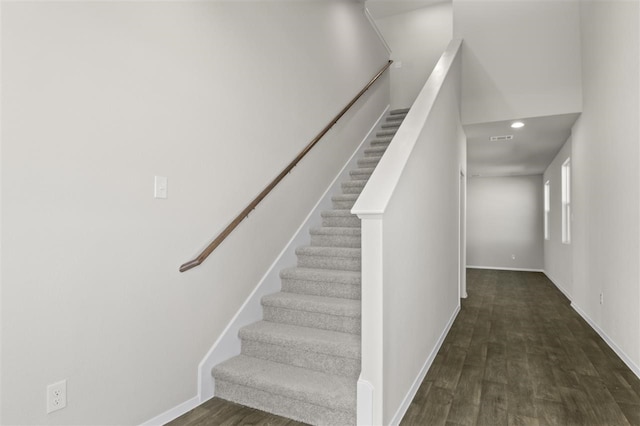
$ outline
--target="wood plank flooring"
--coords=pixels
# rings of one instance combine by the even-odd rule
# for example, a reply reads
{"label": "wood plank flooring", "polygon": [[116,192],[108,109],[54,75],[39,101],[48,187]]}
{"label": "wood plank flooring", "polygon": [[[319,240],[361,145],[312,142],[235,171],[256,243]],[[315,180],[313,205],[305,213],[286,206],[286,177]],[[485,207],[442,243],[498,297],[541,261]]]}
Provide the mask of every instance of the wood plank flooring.
{"label": "wood plank flooring", "polygon": [[585,321],[570,307],[570,303],[542,273],[476,270],[467,271],[469,297],[462,301],[461,310],[401,424],[410,425],[640,425],[640,381]]}
{"label": "wood plank flooring", "polygon": [[[467,273],[468,298],[463,300],[460,312],[405,416],[401,425],[541,425],[640,425],[640,381],[605,343],[570,306],[568,301],[542,273],[478,270],[469,269]],[[297,422],[214,398],[172,422],[170,426],[241,425],[302,425]]]}

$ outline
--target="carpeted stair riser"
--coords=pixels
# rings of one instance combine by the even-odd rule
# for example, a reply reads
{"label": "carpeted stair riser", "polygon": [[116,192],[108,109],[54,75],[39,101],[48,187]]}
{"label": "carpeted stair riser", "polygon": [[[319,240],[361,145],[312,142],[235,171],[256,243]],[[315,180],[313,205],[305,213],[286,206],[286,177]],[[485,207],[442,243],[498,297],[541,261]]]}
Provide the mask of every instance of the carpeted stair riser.
{"label": "carpeted stair riser", "polygon": [[382,139],[377,139],[371,142],[370,146],[374,148],[379,147],[384,147],[385,149],[389,146],[391,139],[392,138],[384,139],[380,138]]}
{"label": "carpeted stair riser", "polygon": [[264,320],[305,327],[313,327],[328,330],[354,334],[360,334],[361,330],[360,317],[355,317],[334,315],[323,313],[282,308],[269,306],[264,306]]}
{"label": "carpeted stair riser", "polygon": [[320,296],[359,300],[361,296],[361,273],[358,271],[332,271],[294,267],[285,269],[280,274],[282,282],[282,291],[294,293]]}
{"label": "carpeted stair riser", "polygon": [[357,200],[359,194],[339,194],[341,195],[336,195],[332,197],[332,204],[334,209],[341,210],[350,210],[353,206]]}
{"label": "carpeted stair riser", "polygon": [[309,246],[296,249],[296,253],[299,267],[315,269],[325,269],[338,270],[357,271],[361,271],[361,252],[360,248],[333,247],[324,247]]}
{"label": "carpeted stair riser", "polygon": [[393,116],[401,115],[406,116],[406,115],[409,111],[409,108],[406,108],[402,109],[398,109],[390,111],[390,115]]}
{"label": "carpeted stair riser", "polygon": [[355,181],[351,181],[343,182],[341,185],[342,190],[344,194],[357,194],[359,195],[362,191],[367,182],[366,180],[359,181]]}
{"label": "carpeted stair riser", "polygon": [[322,226],[331,227],[360,227],[360,220],[357,216],[350,213],[350,210],[329,210],[321,213],[322,219]]}
{"label": "carpeted stair riser", "polygon": [[375,168],[359,168],[349,171],[350,175],[353,180],[368,180],[372,174],[374,169]]}
{"label": "carpeted stair riser", "polygon": [[395,135],[396,131],[395,129],[393,130],[382,130],[376,133],[376,137],[381,138],[391,138]]}
{"label": "carpeted stair riser", "polygon": [[250,387],[218,379],[216,381],[216,396],[246,406],[271,413],[305,423],[325,426],[342,425],[353,425],[356,423],[355,412],[340,411],[317,405],[299,401],[295,399],[285,397]]}
{"label": "carpeted stair riser", "polygon": [[360,300],[354,300],[322,297],[281,292],[263,297],[262,300],[264,320],[303,327],[310,327],[347,333],[360,334]]}
{"label": "carpeted stair riser", "polygon": [[357,164],[359,168],[375,168],[381,159],[381,156],[377,157],[366,157],[362,158],[357,161]]}
{"label": "carpeted stair riser", "polygon": [[327,374],[357,379],[361,368],[361,359],[346,358],[318,353],[305,351],[300,349],[285,347],[273,344],[250,340],[246,341],[242,341],[242,354],[253,357],[312,370],[326,373]]}
{"label": "carpeted stair riser", "polygon": [[340,298],[358,300],[361,298],[361,286],[349,284],[342,285],[325,282],[306,281],[302,280],[284,279],[282,285],[282,291],[292,292],[293,293],[313,295]]}
{"label": "carpeted stair riser", "polygon": [[215,379],[215,396],[303,422],[319,425],[354,425],[356,421],[356,382],[360,373],[361,291],[361,240],[360,219],[350,211],[401,124],[408,110],[395,110],[390,112],[361,158],[357,159],[357,168],[349,172],[351,180],[341,183],[342,193],[331,198],[333,209],[321,212],[322,226],[310,230],[311,245],[296,248],[297,266],[280,271],[283,291],[262,297],[263,320],[242,328],[239,333],[242,344],[241,354],[218,365],[211,371]]}
{"label": "carpeted stair riser", "polygon": [[243,328],[239,333],[242,343],[242,354],[253,357],[321,372],[342,377],[350,377],[357,378],[360,371],[360,340],[357,335],[332,331],[262,321]]}
{"label": "carpeted stair riser", "polygon": [[357,248],[361,248],[361,236],[358,228],[351,228],[325,227],[313,229],[311,235],[311,246],[336,247]]}
{"label": "carpeted stair riser", "polygon": [[301,421],[322,425],[355,424],[355,415],[356,385],[353,379],[331,375],[265,360],[239,355],[213,368],[216,379],[216,396]]}
{"label": "carpeted stair riser", "polygon": [[378,147],[376,148],[368,148],[364,150],[364,158],[373,157],[381,157],[384,153],[386,151],[386,147]]}

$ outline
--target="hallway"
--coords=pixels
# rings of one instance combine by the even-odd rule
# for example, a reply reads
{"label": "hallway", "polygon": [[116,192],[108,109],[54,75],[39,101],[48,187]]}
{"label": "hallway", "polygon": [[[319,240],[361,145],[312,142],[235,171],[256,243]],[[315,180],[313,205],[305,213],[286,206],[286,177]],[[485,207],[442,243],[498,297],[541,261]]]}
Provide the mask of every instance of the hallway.
{"label": "hallway", "polygon": [[[570,306],[569,302],[542,273],[536,273],[469,269],[467,273],[468,298],[462,301],[461,311],[403,420],[404,425],[640,425],[640,381]],[[169,424],[173,426],[262,424],[293,425],[298,423],[225,402],[215,398]]]}
{"label": "hallway", "polygon": [[404,425],[437,425],[441,424],[480,425],[628,425],[640,425],[640,381],[570,306],[569,302],[542,273],[479,270],[468,269],[468,298],[462,301],[462,308],[454,324],[403,421]]}

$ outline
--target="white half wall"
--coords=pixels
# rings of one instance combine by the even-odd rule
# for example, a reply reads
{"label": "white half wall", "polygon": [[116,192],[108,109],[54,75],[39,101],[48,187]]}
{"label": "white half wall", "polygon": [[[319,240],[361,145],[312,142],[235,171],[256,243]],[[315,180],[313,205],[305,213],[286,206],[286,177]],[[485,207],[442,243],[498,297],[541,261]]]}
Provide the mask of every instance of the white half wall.
{"label": "white half wall", "polygon": [[541,174],[531,176],[495,177],[472,177],[467,180],[467,266],[476,267],[503,269],[542,270],[544,265],[543,248],[543,191]]}
{"label": "white half wall", "polygon": [[[573,211],[573,303],[623,354],[622,358],[634,363],[636,372],[640,371],[640,129],[639,123],[640,73],[639,55],[640,47],[640,3],[636,1],[585,1],[580,4],[581,17],[583,88],[584,107],[582,115],[574,125],[572,133]],[[602,292],[603,304],[599,303]]]}
{"label": "white half wall", "polygon": [[549,233],[549,239],[544,239],[544,269],[545,273],[557,287],[570,299],[572,299],[573,289],[573,264],[572,245],[562,243],[562,190],[561,169],[564,162],[571,157],[571,137],[563,146],[545,172],[543,178],[543,183],[549,182],[550,194]]}
{"label": "white half wall", "polygon": [[391,69],[391,109],[402,108],[407,108],[412,105],[443,52],[452,38],[453,27],[452,6],[451,2],[444,2],[379,18],[375,20],[377,26],[392,51],[391,58],[395,61]]}
{"label": "white half wall", "polygon": [[453,0],[453,37],[464,39],[463,58],[462,124],[491,122],[530,117],[547,116],[581,111],[580,34],[578,0]]}
{"label": "white half wall", "polygon": [[373,424],[388,424],[395,419],[401,419],[416,391],[415,382],[428,368],[429,362],[460,305],[458,282],[459,228],[459,187],[460,165],[466,164],[465,138],[459,116],[461,40],[452,40],[399,129],[352,210],[362,219],[362,369],[360,380],[373,386]]}
{"label": "white half wall", "polygon": [[[212,2],[186,1],[68,2],[2,2],[2,155],[1,352],[2,425],[135,425],[188,403],[197,395],[198,365],[389,102],[388,76],[382,79],[201,266],[181,275],[177,267],[192,258],[252,200],[352,98],[389,59],[386,51],[363,14],[363,4],[349,1],[295,2]],[[68,403],[65,409],[46,415],[46,385],[67,378]],[[168,177],[168,199],[153,199],[153,183],[155,175]]]}

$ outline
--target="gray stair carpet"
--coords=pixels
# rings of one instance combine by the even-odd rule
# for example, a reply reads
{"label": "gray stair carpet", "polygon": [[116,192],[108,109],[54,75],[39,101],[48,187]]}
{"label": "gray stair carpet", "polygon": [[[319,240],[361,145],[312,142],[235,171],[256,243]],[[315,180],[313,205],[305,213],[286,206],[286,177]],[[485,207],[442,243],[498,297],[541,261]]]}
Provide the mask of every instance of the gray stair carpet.
{"label": "gray stair carpet", "polygon": [[297,265],[281,270],[282,291],[262,297],[263,320],[242,328],[239,332],[241,343],[241,354],[214,367],[211,373],[215,379],[215,395],[220,398],[314,425],[352,425],[356,423],[356,386],[361,367],[361,305],[361,231],[359,218],[350,211],[409,110],[395,110],[390,112],[377,130],[375,138],[364,151],[364,156],[357,160],[357,167],[349,172],[351,179],[341,184],[341,193],[332,196],[332,209],[321,212],[322,226],[310,229],[310,245],[296,248]]}

